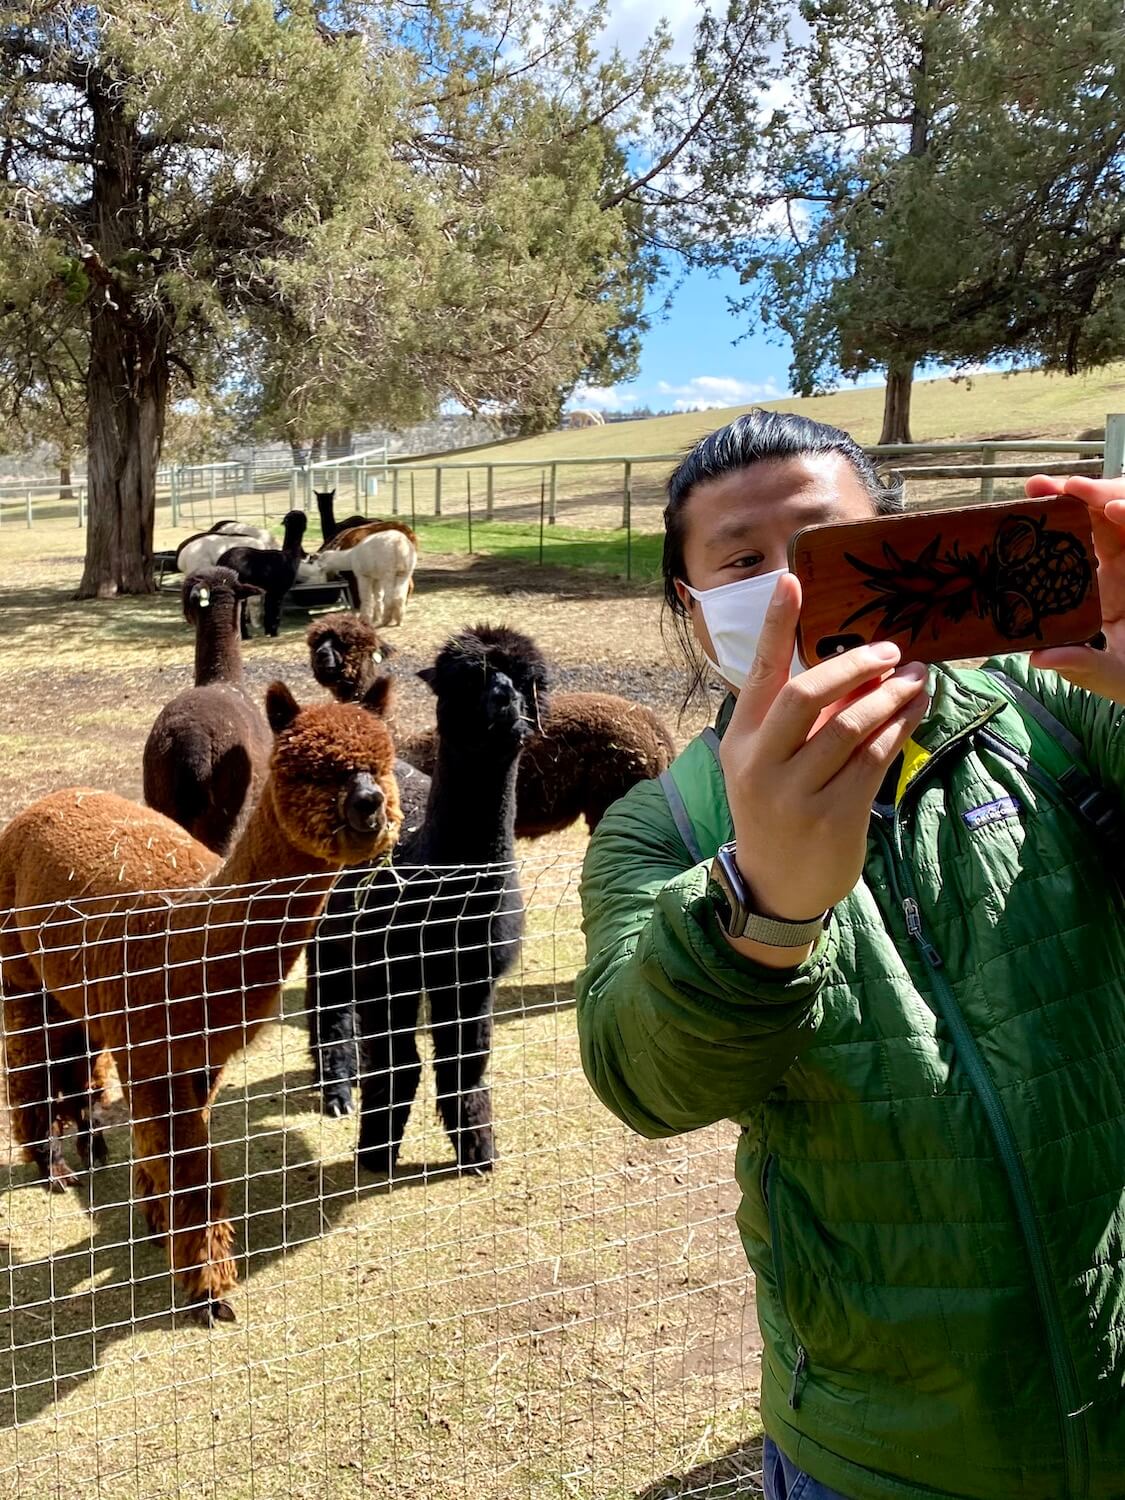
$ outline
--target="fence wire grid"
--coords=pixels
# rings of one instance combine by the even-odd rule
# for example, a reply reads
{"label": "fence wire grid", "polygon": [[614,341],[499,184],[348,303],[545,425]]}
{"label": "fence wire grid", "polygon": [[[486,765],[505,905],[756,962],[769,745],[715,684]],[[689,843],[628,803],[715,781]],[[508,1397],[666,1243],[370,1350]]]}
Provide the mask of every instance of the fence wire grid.
{"label": "fence wire grid", "polygon": [[[653,1143],[634,1137],[598,1104],[582,1075],[574,1014],[574,977],[583,955],[574,855],[538,856],[485,870],[376,871],[342,880],[311,943],[308,918],[332,883],[329,877],[89,900],[0,913],[10,1131],[0,1207],[0,1495],[231,1496],[669,1497],[761,1494],[756,1404],[758,1338],[751,1286],[734,1223],[733,1124]],[[375,1172],[356,1162],[356,1140],[376,1140],[418,1076],[398,1157]],[[481,1174],[479,1146],[487,1087],[498,1160]],[[352,1083],[354,1113],[327,1115],[317,1074],[328,1090]],[[491,1037],[478,1018],[498,970]],[[359,1055],[347,1063],[348,1034],[354,996]],[[229,1250],[229,1278],[209,1279]]]}

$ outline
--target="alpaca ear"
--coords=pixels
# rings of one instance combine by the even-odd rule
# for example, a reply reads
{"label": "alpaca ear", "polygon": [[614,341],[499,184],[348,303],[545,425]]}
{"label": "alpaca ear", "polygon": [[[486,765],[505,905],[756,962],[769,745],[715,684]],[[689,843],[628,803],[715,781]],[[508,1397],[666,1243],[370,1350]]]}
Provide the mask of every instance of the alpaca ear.
{"label": "alpaca ear", "polygon": [[375,679],[362,698],[362,707],[369,712],[381,718],[385,718],[391,709],[394,693],[394,681],[388,676],[380,676]]}
{"label": "alpaca ear", "polygon": [[275,735],[280,734],[294,722],[300,711],[299,705],[288,688],[283,682],[278,681],[271,684],[267,692],[266,701],[266,711],[268,722]]}
{"label": "alpaca ear", "polygon": [[432,667],[426,667],[418,671],[416,675],[420,679],[434,690],[434,686],[436,675],[436,669]]}
{"label": "alpaca ear", "polygon": [[389,659],[398,653],[399,648],[388,641],[380,640],[377,646],[373,652],[373,660],[378,664]]}

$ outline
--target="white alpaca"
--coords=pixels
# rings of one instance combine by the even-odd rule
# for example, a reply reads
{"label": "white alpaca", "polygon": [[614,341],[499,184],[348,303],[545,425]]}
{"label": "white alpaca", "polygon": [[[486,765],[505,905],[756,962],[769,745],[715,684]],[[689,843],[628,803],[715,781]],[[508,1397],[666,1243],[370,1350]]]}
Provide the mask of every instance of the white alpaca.
{"label": "white alpaca", "polygon": [[235,546],[242,546],[264,550],[278,548],[279,544],[269,533],[264,533],[269,541],[263,542],[260,537],[228,533],[208,533],[185,542],[179,549],[176,560],[178,570],[185,575],[203,568],[214,567],[221,556]]}
{"label": "white alpaca", "polygon": [[[218,523],[212,528],[212,532],[219,534],[235,535],[243,538],[256,538],[261,546],[266,547],[277,545],[269,529],[256,526],[250,523],[231,520]],[[240,541],[239,545],[246,544]]]}
{"label": "white alpaca", "polygon": [[375,627],[401,625],[417,556],[415,547],[401,531],[387,530],[373,534],[349,549],[323,551],[310,560],[310,567],[316,568],[322,577],[331,577],[347,571],[355,576],[360,599],[359,615]]}
{"label": "white alpaca", "polygon": [[568,426],[572,429],[585,428],[604,424],[604,417],[599,411],[583,409],[574,411],[569,414]]}

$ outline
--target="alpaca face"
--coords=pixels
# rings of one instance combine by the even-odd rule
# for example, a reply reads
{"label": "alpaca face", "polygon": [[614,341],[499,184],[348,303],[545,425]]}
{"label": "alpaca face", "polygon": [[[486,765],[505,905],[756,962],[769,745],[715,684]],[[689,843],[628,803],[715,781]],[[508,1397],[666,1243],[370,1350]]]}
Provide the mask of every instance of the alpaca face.
{"label": "alpaca face", "polygon": [[438,698],[437,715],[439,731],[459,744],[517,751],[541,730],[541,717],[547,698],[547,668],[540,653],[528,637],[502,627],[482,627],[455,637],[439,654],[434,666],[418,674],[429,683]]}
{"label": "alpaca face", "polygon": [[255,585],[244,583],[232,568],[216,566],[199,570],[186,578],[182,586],[182,602],[185,619],[197,629],[202,619],[210,620],[212,629],[237,629],[241,601],[261,594],[262,590]]}
{"label": "alpaca face", "polygon": [[389,732],[380,719],[358,707],[333,703],[299,709],[286,690],[270,689],[267,712],[277,735],[271,764],[272,796],[283,829],[293,845],[334,864],[371,862],[390,851],[402,822],[394,771],[395,752]]}
{"label": "alpaca face", "polygon": [[353,701],[359,697],[371,675],[371,669],[394,654],[394,647],[383,641],[368,623],[355,615],[340,613],[323,617],[310,626],[308,637],[311,670],[317,682],[331,691],[338,701]]}

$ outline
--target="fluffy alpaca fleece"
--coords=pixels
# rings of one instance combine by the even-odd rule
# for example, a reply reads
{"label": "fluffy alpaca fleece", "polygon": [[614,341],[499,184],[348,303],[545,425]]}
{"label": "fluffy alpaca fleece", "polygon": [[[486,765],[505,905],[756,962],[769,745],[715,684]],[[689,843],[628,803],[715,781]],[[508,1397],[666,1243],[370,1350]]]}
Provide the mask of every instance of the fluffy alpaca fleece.
{"label": "fluffy alpaca fleece", "polygon": [[196,628],[194,686],[178,695],[161,710],[145,743],[143,762],[144,802],[185,828],[193,837],[219,854],[226,852],[243,813],[255,798],[266,775],[273,740],[263,712],[244,688],[239,636],[240,618],[247,599],[260,593],[258,587],[242,582],[232,570],[218,567],[193,573],[184,582],[182,596],[185,618]]}
{"label": "fluffy alpaca fleece", "polygon": [[81,788],[53,793],[18,815],[0,837],[0,965],[9,1099],[14,1137],[52,1186],[73,1183],[52,1125],[53,1065],[58,1053],[57,1020],[70,1047],[80,1037],[86,1058],[111,1051],[132,1118],[135,1193],[155,1234],[164,1238],[173,1271],[205,1320],[234,1317],[223,1297],[237,1279],[222,1173],[209,1139],[209,1111],[225,1064],[275,1012],[282,983],[314,928],[332,876],[343,864],[383,857],[394,841],[400,821],[390,735],[379,718],[354,706],[323,704],[300,710],[283,684],[272,685],[266,702],[275,737],[270,772],[258,806],[225,864],[168,819],[119,797]]}
{"label": "fluffy alpaca fleece", "polygon": [[[494,986],[515,960],[523,928],[523,902],[513,855],[516,771],[522,749],[533,734],[546,691],[546,668],[535,644],[516,631],[484,625],[455,636],[421,674],[437,697],[438,751],[423,826],[400,842],[394,870],[371,877],[346,871],[334,890],[316,940],[319,1022],[310,1006],[310,1039],[316,1051],[354,1005],[361,1064],[361,1113],[358,1158],[364,1169],[392,1172],[422,1070],[415,1038],[422,992],[428,996],[439,1111],[463,1171],[490,1171],[494,1157],[490,1094],[484,1080],[490,1053]],[[326,1110],[350,1097],[346,1051],[324,1062]]]}
{"label": "fluffy alpaca fleece", "polygon": [[179,571],[186,574],[217,565],[221,557],[234,545],[275,552],[280,550],[275,538],[267,533],[267,540],[263,541],[259,537],[218,532],[194,534],[179,545],[176,558],[176,566]]}
{"label": "fluffy alpaca fleece", "polygon": [[416,548],[398,528],[389,528],[370,535],[346,550],[327,550],[319,552],[308,566],[321,578],[348,573],[354,576],[359,595],[359,613],[369,623],[377,626],[401,624],[406,601],[410,595],[413,573],[417,557]]}
{"label": "fluffy alpaca fleece", "polygon": [[[542,717],[542,734],[527,747],[519,763],[515,830],[518,837],[537,838],[566,828],[583,815],[592,833],[609,807],[639,781],[658,777],[674,760],[677,748],[668,728],[653,710],[615,695],[579,692],[557,692]],[[400,757],[427,774],[433,774],[437,734],[430,730],[398,741]]]}

